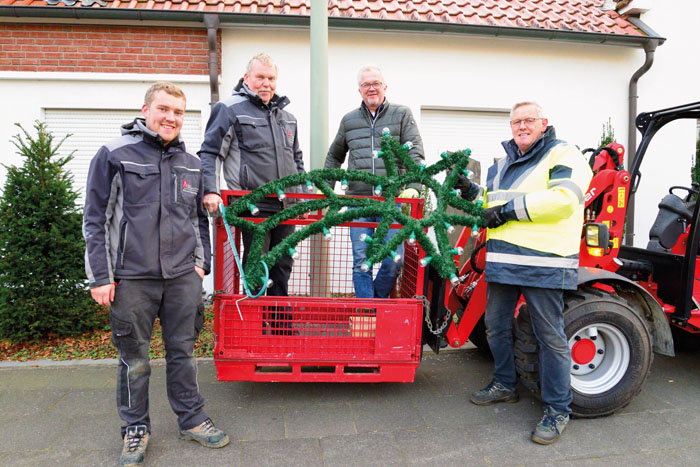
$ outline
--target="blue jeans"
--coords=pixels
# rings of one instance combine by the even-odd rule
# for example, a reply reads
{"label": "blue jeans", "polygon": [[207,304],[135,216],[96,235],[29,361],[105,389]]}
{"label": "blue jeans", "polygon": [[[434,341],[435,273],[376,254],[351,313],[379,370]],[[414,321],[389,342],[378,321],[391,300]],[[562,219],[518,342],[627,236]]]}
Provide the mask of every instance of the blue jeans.
{"label": "blue jeans", "polygon": [[527,303],[535,335],[539,345],[539,374],[542,401],[556,414],[569,414],[572,395],[570,384],[570,368],[571,356],[564,330],[563,309],[563,291],[559,289],[528,287],[490,282],[487,286],[487,302],[485,316],[488,342],[494,358],[495,367],[493,379],[511,390],[516,388],[516,373],[514,357],[513,332],[514,310],[521,294]]}
{"label": "blue jeans", "polygon": [[[369,244],[359,239],[361,234],[374,235],[375,228],[363,227],[350,227],[350,234],[353,256],[353,284],[357,298],[387,298],[394,286],[401,269],[403,263],[404,247],[402,242],[396,250],[402,258],[397,264],[391,257],[386,257],[382,262],[376,277],[373,280],[373,271],[363,272],[360,267],[367,259],[366,255]],[[380,222],[381,217],[356,218],[355,222]],[[400,229],[389,229],[384,241],[385,245]]]}

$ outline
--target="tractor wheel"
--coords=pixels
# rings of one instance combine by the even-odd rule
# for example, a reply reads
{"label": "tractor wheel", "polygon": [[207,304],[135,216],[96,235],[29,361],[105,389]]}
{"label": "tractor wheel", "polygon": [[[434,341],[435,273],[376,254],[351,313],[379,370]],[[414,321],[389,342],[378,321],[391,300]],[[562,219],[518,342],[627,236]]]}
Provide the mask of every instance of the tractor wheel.
{"label": "tractor wheel", "polygon": [[[593,288],[584,288],[576,292],[565,294],[564,321],[566,334],[572,354],[571,371],[571,385],[573,393],[572,413],[580,417],[595,417],[608,415],[625,406],[639,393],[648,376],[653,358],[651,334],[644,319],[622,298]],[[515,327],[516,368],[523,384],[539,398],[538,349],[527,307],[522,306]]]}

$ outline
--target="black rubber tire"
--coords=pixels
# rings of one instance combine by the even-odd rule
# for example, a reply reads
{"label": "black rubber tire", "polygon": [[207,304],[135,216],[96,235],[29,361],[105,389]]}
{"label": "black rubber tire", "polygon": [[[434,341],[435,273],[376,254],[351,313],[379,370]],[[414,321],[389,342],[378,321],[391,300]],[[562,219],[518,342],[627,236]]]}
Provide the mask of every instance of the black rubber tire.
{"label": "black rubber tire", "polygon": [[473,343],[482,354],[487,357],[492,358],[490,347],[487,340],[485,323],[484,322],[484,315],[482,315],[478,322],[477,322],[469,336],[469,341]]}
{"label": "black rubber tire", "polygon": [[[621,297],[592,288],[587,287],[572,293],[565,293],[564,323],[566,336],[569,339],[583,329],[594,325],[598,328],[607,328],[623,338],[629,350],[629,360],[626,366],[621,366],[622,377],[614,386],[599,393],[593,389],[585,391],[577,390],[577,377],[572,375],[573,402],[571,406],[573,415],[585,418],[599,417],[611,414],[627,405],[640,391],[648,376],[653,358],[652,338],[646,321]],[[538,346],[532,327],[527,307],[523,305],[515,325],[515,340],[516,368],[522,383],[539,398]],[[598,368],[606,368],[602,362]],[[612,351],[604,355],[615,355]],[[604,340],[606,334],[601,334]]]}

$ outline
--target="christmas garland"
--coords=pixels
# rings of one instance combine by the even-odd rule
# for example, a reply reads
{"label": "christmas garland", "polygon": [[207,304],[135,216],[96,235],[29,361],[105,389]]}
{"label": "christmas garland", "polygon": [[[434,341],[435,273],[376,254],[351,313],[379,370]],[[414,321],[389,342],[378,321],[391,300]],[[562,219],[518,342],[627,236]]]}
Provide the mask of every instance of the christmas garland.
{"label": "christmas garland", "polygon": [[[270,269],[284,255],[297,256],[295,248],[298,243],[314,234],[323,234],[325,239],[330,239],[330,228],[363,217],[381,217],[373,236],[364,238],[368,244],[367,261],[361,268],[368,270],[388,256],[397,259],[396,249],[406,240],[410,244],[418,242],[427,255],[421,261],[422,266],[432,265],[440,276],[454,283],[458,281],[453,256],[462,253],[450,244],[447,235],[458,225],[471,227],[475,236],[484,224],[481,201],[471,202],[462,198],[456,186],[460,183],[460,176],[470,178],[472,174],[466,169],[471,150],[441,153],[441,160],[430,166],[416,164],[408,153],[412,143],[400,144],[385,127],[378,156],[383,158],[387,176],[382,176],[357,170],[325,169],[290,175],[264,185],[242,197],[226,208],[225,217],[229,224],[252,233],[253,237],[244,270],[248,285],[252,290],[261,286],[264,279],[264,262]],[[254,216],[258,211],[256,204],[269,195],[275,195],[284,200],[284,189],[302,185],[311,193],[319,191],[326,197],[299,202],[257,223],[238,216],[249,210]],[[437,200],[436,209],[425,218],[415,219],[403,213],[400,205],[393,202],[405,185],[418,183],[431,189]],[[263,255],[263,244],[266,233],[284,222],[309,212],[328,208],[322,219],[297,230],[279,244]],[[384,200],[340,196],[332,190],[337,180],[345,190],[349,181],[360,181],[374,187],[375,196],[382,196]],[[384,245],[384,240],[393,222],[404,226]],[[437,246],[432,242],[424,231],[432,226],[436,234]],[[433,177],[444,171],[448,173],[442,185]],[[461,210],[466,214],[447,214],[448,205]],[[406,170],[403,174],[399,172],[397,162]]]}

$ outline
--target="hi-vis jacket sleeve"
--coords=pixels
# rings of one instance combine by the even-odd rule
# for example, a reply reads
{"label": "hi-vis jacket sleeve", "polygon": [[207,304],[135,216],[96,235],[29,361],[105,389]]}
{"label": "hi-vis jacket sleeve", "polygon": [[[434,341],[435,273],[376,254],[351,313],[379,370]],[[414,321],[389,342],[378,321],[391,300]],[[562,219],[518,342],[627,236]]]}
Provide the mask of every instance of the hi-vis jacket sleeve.
{"label": "hi-vis jacket sleeve", "polygon": [[503,209],[503,214],[509,220],[540,223],[555,222],[572,216],[584,203],[584,196],[592,177],[592,173],[584,156],[575,146],[560,144],[553,148],[547,160],[547,172],[539,171],[547,180],[540,180],[542,189],[531,191],[525,186],[520,187],[525,193],[508,201]]}

